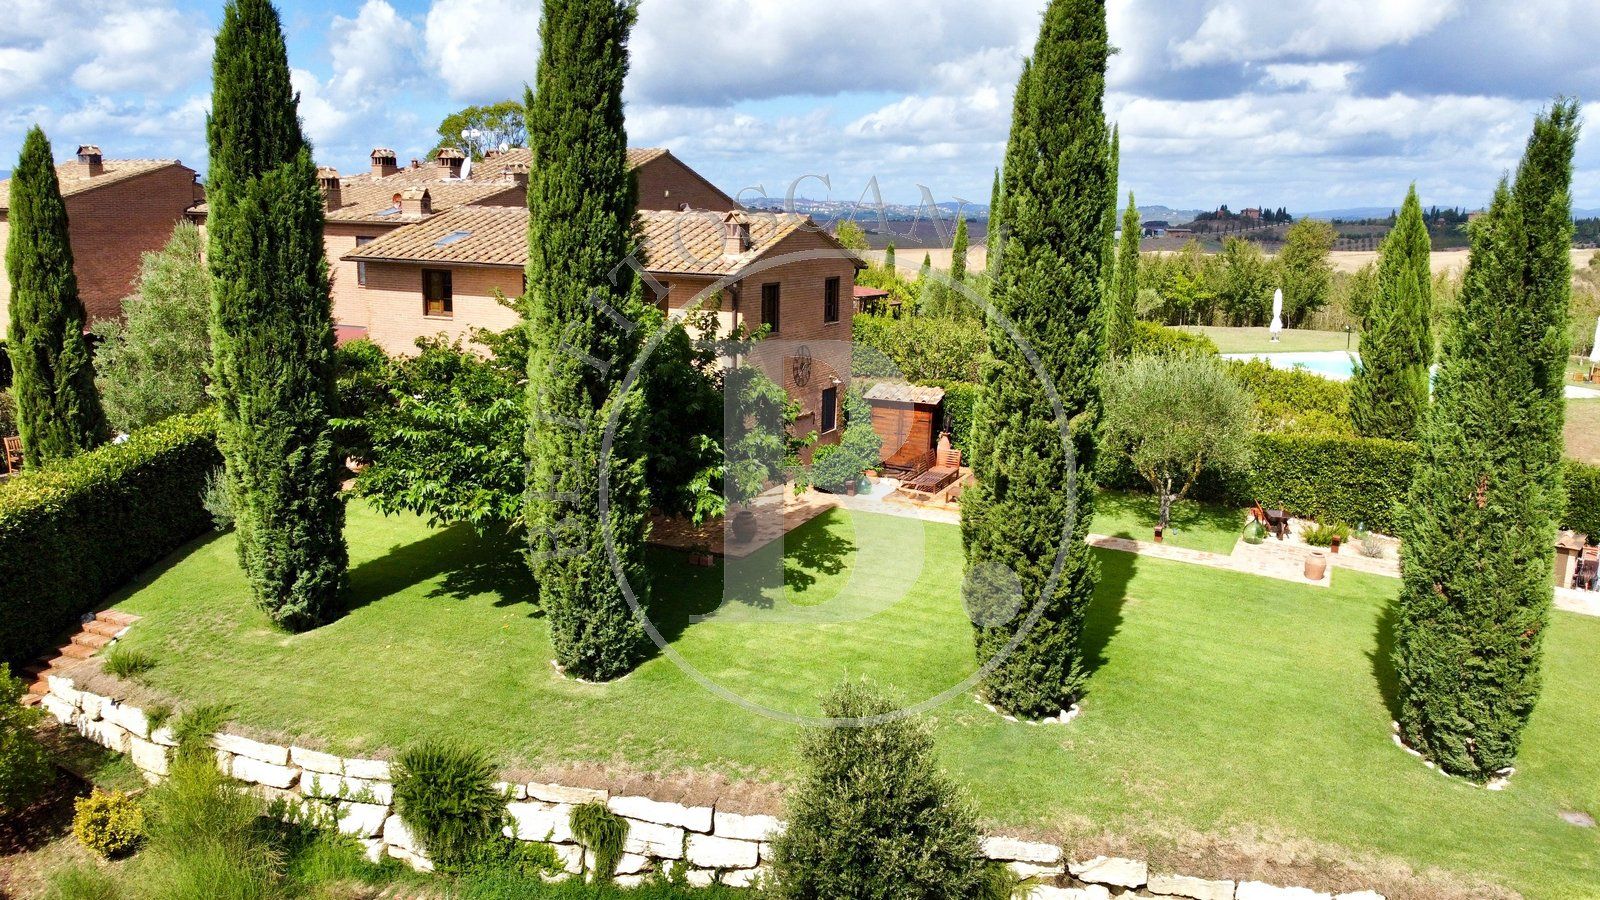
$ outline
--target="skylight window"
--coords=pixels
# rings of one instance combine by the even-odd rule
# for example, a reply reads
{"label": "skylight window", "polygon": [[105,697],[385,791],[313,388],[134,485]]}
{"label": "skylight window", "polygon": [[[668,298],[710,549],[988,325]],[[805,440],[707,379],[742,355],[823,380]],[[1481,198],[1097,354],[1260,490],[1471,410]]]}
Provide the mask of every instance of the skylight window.
{"label": "skylight window", "polygon": [[377,216],[391,216],[399,214],[401,210],[399,206],[394,206],[376,213]]}
{"label": "skylight window", "polygon": [[433,246],[438,247],[445,247],[451,245],[472,236],[472,232],[463,230],[457,230],[438,239]]}

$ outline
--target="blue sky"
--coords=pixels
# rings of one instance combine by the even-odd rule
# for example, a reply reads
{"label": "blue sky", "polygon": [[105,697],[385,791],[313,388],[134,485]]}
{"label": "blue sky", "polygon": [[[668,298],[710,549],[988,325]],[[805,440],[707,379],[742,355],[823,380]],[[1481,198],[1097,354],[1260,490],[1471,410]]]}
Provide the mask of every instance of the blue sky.
{"label": "blue sky", "polygon": [[[1516,158],[1534,112],[1558,93],[1600,100],[1600,10],[1585,0],[1110,0],[1113,59],[1107,108],[1124,133],[1123,186],[1145,202],[1184,207],[1283,205],[1299,211],[1396,203],[1415,179],[1427,203],[1480,205]],[[777,196],[802,177],[801,196],[856,199],[875,180],[887,200],[915,203],[925,185],[937,199],[987,200],[992,170],[1002,153],[1015,77],[1035,35],[1042,0],[811,0],[642,0],[628,90],[630,139],[637,145],[665,145],[731,192],[757,187]],[[373,145],[395,147],[405,158],[425,153],[440,116],[461,105],[519,95],[537,56],[537,0],[280,0],[304,119],[322,164],[359,171]],[[0,169],[15,156],[27,124],[42,123],[64,157],[80,142],[99,143],[110,156],[177,157],[201,168],[212,34],[222,12],[216,0],[5,0],[9,11],[0,24]],[[1600,135],[1590,135],[1580,148],[1575,205],[1600,208]]]}

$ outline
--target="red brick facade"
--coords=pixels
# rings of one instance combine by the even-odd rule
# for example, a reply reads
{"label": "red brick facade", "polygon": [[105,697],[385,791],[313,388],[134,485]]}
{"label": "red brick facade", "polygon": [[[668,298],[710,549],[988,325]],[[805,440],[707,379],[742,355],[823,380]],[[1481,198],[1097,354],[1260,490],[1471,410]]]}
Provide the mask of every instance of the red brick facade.
{"label": "red brick facade", "polygon": [[[91,320],[121,315],[121,301],[133,292],[143,253],[161,249],[168,242],[173,228],[197,200],[196,172],[177,163],[70,194],[64,198],[69,218],[71,242],[80,295]],[[10,280],[0,270],[0,332],[4,332],[9,316]],[[0,248],[9,237],[9,226],[0,210]]]}

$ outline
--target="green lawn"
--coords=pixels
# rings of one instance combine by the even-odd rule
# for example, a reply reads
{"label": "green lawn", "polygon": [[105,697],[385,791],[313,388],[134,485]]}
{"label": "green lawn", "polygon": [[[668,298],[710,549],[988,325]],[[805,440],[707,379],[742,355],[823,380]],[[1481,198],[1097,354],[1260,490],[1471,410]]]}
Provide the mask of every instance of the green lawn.
{"label": "green lawn", "polygon": [[[1600,781],[1593,764],[1600,725],[1600,621],[1558,613],[1548,635],[1546,683],[1511,790],[1494,794],[1442,777],[1394,747],[1389,729],[1386,609],[1397,582],[1340,571],[1332,588],[1315,588],[1109,552],[1098,554],[1102,579],[1084,639],[1097,666],[1080,720],[1065,728],[1006,723],[962,695],[932,710],[942,757],[990,823],[1055,836],[1078,849],[1112,846],[1187,870],[1239,877],[1292,861],[1308,879],[1372,885],[1392,896],[1494,896],[1478,878],[1540,897],[1600,895],[1600,833],[1562,823],[1562,810],[1600,811]],[[689,616],[714,612],[723,571],[688,567],[677,554],[655,555],[657,622],[677,652],[719,695],[661,656],[618,683],[596,687],[563,680],[551,669],[547,632],[517,560],[463,528],[433,532],[411,516],[386,519],[355,503],[349,516],[354,610],[330,626],[295,637],[274,631],[248,601],[230,536],[191,545],[117,600],[144,618],[125,640],[161,660],[146,677],[159,692],[230,702],[240,723],[264,736],[322,739],[351,755],[403,747],[425,735],[457,738],[492,747],[504,763],[539,773],[599,762],[609,776],[701,770],[764,783],[793,779],[799,726],[760,712],[814,714],[818,696],[843,677],[869,676],[919,701],[959,684],[975,667],[960,596],[961,552],[958,528],[899,518],[831,513],[790,535],[787,589],[766,591],[701,622]],[[1437,869],[1425,884],[1411,873]]]}
{"label": "green lawn", "polygon": [[[1183,330],[1206,335],[1217,344],[1220,352],[1226,354],[1346,350],[1348,336],[1343,332],[1284,329],[1280,335],[1280,342],[1272,343],[1269,328],[1185,326]],[[1349,335],[1348,349],[1359,350],[1360,334]]]}
{"label": "green lawn", "polygon": [[[1173,504],[1168,527],[1163,536],[1164,542],[1176,546],[1226,555],[1232,551],[1243,531],[1244,515],[1241,510],[1190,501],[1180,501]],[[1092,532],[1150,542],[1159,516],[1159,501],[1152,495],[1104,491],[1096,497]]]}

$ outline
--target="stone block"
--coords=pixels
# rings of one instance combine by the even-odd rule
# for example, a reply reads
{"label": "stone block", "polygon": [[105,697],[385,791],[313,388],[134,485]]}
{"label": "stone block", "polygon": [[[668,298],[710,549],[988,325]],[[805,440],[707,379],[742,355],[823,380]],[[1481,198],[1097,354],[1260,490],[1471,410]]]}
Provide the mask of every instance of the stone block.
{"label": "stone block", "polygon": [[765,870],[758,868],[753,869],[735,870],[723,872],[722,883],[729,886],[739,888],[753,887],[758,880],[765,880],[766,876]]}
{"label": "stone block", "polygon": [[1209,880],[1178,875],[1151,874],[1147,887],[1152,894],[1184,898],[1188,900],[1234,900],[1236,885],[1232,880]]}
{"label": "stone block", "polygon": [[128,733],[113,723],[103,720],[89,720],[81,712],[73,722],[74,727],[87,739],[118,753],[127,753],[129,749],[129,740]]}
{"label": "stone block", "polygon": [[635,820],[629,820],[629,831],[624,847],[625,852],[649,856],[662,859],[674,860],[683,859],[683,844],[686,833],[683,828]]}
{"label": "stone block", "polygon": [[1044,865],[1033,863],[1014,861],[1008,861],[1003,864],[1011,873],[1021,880],[1028,880],[1037,878],[1058,876],[1065,873],[1065,867],[1063,863],[1058,863],[1054,865]]}
{"label": "stone block", "polygon": [[356,803],[338,803],[337,808],[337,824],[339,832],[362,838],[374,838],[382,832],[390,809],[387,805]]}
{"label": "stone block", "polygon": [[648,872],[654,867],[651,858],[643,855],[626,853],[619,858],[614,874],[620,876],[643,874]]}
{"label": "stone block", "polygon": [[759,864],[759,845],[755,842],[698,834],[689,834],[687,844],[687,861],[693,866],[708,869],[738,869],[753,868]]}
{"label": "stone block", "polygon": [[41,706],[53,717],[63,725],[70,726],[74,718],[80,714],[76,707],[53,692],[43,696],[41,700]]}
{"label": "stone block", "polygon": [[576,805],[588,802],[607,802],[610,793],[604,790],[570,787],[560,785],[536,782],[530,782],[525,785],[527,798],[548,803],[558,803]]}
{"label": "stone block", "polygon": [[101,709],[103,718],[116,724],[125,730],[142,739],[148,739],[150,730],[148,719],[144,711],[138,707],[120,703],[113,703]]}
{"label": "stone block", "polygon": [[1148,866],[1145,862],[1116,857],[1098,856],[1090,860],[1069,863],[1067,868],[1070,874],[1082,881],[1094,884],[1102,884],[1117,887],[1137,888],[1145,884],[1148,879]]}
{"label": "stone block", "polygon": [[289,748],[282,746],[262,743],[235,735],[220,733],[212,736],[211,743],[214,748],[233,754],[276,766],[287,766],[289,762]]}
{"label": "stone block", "polygon": [[1333,900],[1386,900],[1385,896],[1373,890],[1362,890],[1362,891],[1342,893],[1335,895]]}
{"label": "stone block", "polygon": [[136,768],[158,776],[167,776],[169,763],[167,748],[140,738],[131,738],[129,754]]}
{"label": "stone block", "polygon": [[1095,884],[1080,888],[1065,888],[1042,885],[1036,886],[1026,895],[1029,900],[1110,900],[1111,896],[1109,889],[1102,885]]}
{"label": "stone block", "polygon": [[380,864],[384,856],[385,845],[381,839],[373,839],[369,838],[359,840],[364,852],[363,854],[366,860],[374,865]]}
{"label": "stone block", "polygon": [[532,801],[508,803],[507,809],[514,823],[506,828],[507,834],[521,840],[554,843],[569,843],[575,840],[570,827],[571,805],[555,804]]}
{"label": "stone block", "polygon": [[1245,881],[1237,884],[1235,896],[1236,900],[1332,900],[1328,893],[1317,892],[1303,887],[1283,887],[1255,881]]}
{"label": "stone block", "polygon": [[707,888],[715,883],[717,874],[715,870],[699,869],[690,869],[685,875],[688,885],[697,888]]}
{"label": "stone block", "polygon": [[510,800],[525,800],[527,796],[526,786],[520,783],[496,782],[493,787],[503,796]]}
{"label": "stone block", "polygon": [[300,776],[300,769],[262,762],[247,756],[237,755],[233,759],[231,776],[242,781],[282,789],[293,787]]}
{"label": "stone block", "polygon": [[355,778],[377,781],[393,781],[389,762],[381,760],[347,758],[343,760],[343,770],[345,775]]}
{"label": "stone block", "polygon": [[305,771],[301,777],[301,790],[306,796],[327,799],[335,799],[388,806],[392,801],[393,788],[391,784],[311,771]]}
{"label": "stone block", "polygon": [[216,750],[214,752],[218,771],[224,775],[232,778],[232,772],[234,756],[224,751]]}
{"label": "stone block", "polygon": [[1024,841],[1005,837],[984,837],[981,843],[982,854],[988,859],[999,861],[1014,861],[1049,866],[1061,862],[1063,854],[1060,847],[1050,844]]}
{"label": "stone block", "polygon": [[711,833],[713,826],[713,809],[709,807],[690,807],[675,803],[662,802],[642,797],[611,797],[607,802],[608,808],[619,815],[649,823],[671,826],[702,833]]}
{"label": "stone block", "polygon": [[150,741],[166,747],[178,747],[178,742],[177,737],[173,728],[169,725],[164,725],[161,727],[153,730],[150,735]]}
{"label": "stone block", "polygon": [[309,772],[338,775],[343,775],[343,760],[338,756],[297,746],[290,746],[290,764]]}
{"label": "stone block", "polygon": [[381,837],[387,845],[408,851],[413,851],[417,849],[415,841],[400,816],[391,814],[385,819],[381,833]]}
{"label": "stone block", "polygon": [[784,823],[775,817],[764,815],[746,815],[721,812],[714,812],[712,832],[715,836],[747,841],[770,841],[784,831]]}
{"label": "stone block", "polygon": [[586,867],[586,851],[582,846],[575,844],[556,844],[553,848],[565,872],[575,875],[581,874]]}
{"label": "stone block", "polygon": [[103,715],[102,710],[108,701],[102,696],[86,692],[80,692],[77,705],[87,720],[92,721],[101,719]]}

